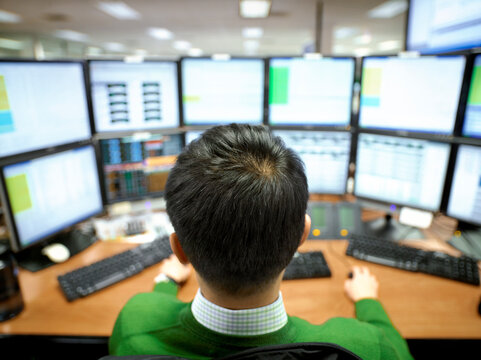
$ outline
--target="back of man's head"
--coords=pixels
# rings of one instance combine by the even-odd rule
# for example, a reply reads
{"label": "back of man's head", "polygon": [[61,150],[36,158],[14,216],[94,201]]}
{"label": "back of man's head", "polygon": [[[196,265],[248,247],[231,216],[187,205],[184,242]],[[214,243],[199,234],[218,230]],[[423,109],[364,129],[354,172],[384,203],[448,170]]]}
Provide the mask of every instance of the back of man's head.
{"label": "back of man's head", "polygon": [[194,141],[180,154],[167,182],[165,195],[167,204],[167,211],[185,254],[203,280],[213,287],[228,294],[251,294],[264,285],[271,283],[289,263],[298,246],[303,234],[308,196],[308,190],[303,163],[295,153],[286,147],[280,138],[272,136],[265,127],[233,124],[226,126],[220,126],[209,129],[198,139]]}

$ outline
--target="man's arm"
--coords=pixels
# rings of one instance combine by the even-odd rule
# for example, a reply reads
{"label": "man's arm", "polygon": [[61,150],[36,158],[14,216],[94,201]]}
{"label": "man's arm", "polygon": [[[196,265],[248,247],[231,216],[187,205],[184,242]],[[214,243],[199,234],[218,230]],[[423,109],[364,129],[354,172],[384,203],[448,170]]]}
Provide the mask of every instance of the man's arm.
{"label": "man's arm", "polygon": [[356,316],[358,320],[369,323],[381,329],[387,339],[395,349],[401,359],[412,359],[409,349],[406,342],[400,334],[395,328],[381,304],[378,300],[378,292],[379,284],[375,276],[370,273],[367,267],[354,267],[352,272],[353,274],[352,278],[346,280],[344,285],[347,296],[355,303],[356,312]]}
{"label": "man's arm", "polygon": [[185,265],[181,263],[175,255],[171,255],[170,257],[164,260],[161,264],[159,268],[160,271],[158,276],[155,278],[155,282],[154,291],[157,291],[174,295],[176,295],[178,290],[178,286],[186,281],[190,275],[192,269],[190,265]]}

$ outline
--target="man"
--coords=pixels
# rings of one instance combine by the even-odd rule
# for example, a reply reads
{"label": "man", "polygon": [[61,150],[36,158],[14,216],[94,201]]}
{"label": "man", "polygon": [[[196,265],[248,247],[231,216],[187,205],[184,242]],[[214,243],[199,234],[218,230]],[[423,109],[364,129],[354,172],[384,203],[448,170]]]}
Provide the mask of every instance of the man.
{"label": "man", "polygon": [[[297,155],[262,126],[232,125],[209,129],[181,153],[168,178],[165,195],[168,213],[175,231],[169,240],[176,257],[165,261],[153,292],[135,295],[119,314],[109,345],[111,354],[118,355],[147,354],[164,354],[199,359],[223,356],[257,346],[305,342],[325,342],[338,344],[365,359],[411,359],[407,344],[393,326],[377,299],[378,283],[366,268],[353,268],[353,278],[345,281],[346,294],[355,302],[357,319],[334,318],[321,325],[312,325],[306,321],[286,314],[279,289],[284,271],[297,249],[307,238],[310,228],[310,218],[306,214],[308,191],[303,164]],[[195,270],[200,289],[192,303],[184,303],[176,299],[177,285],[189,277],[189,262]]]}

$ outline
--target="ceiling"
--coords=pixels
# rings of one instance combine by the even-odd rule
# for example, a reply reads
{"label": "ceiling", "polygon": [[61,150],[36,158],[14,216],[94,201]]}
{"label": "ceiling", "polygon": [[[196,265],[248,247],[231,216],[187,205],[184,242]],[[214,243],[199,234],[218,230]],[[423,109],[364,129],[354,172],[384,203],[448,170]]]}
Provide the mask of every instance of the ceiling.
{"label": "ceiling", "polygon": [[[0,9],[20,15],[21,21],[17,23],[0,23],[0,38],[18,40],[29,38],[35,43],[56,39],[56,30],[72,30],[87,36],[80,41],[68,41],[69,45],[81,48],[84,55],[132,54],[136,53],[149,55],[168,56],[187,55],[187,50],[177,50],[172,46],[176,40],[188,41],[192,47],[201,49],[204,54],[225,53],[236,55],[301,55],[306,48],[314,49],[316,30],[316,13],[317,3],[322,3],[321,52],[327,54],[363,55],[377,53],[396,52],[403,49],[406,12],[389,19],[371,19],[366,12],[384,2],[381,0],[273,0],[270,16],[264,19],[244,19],[239,16],[238,0],[122,0],[142,16],[135,20],[119,20],[101,11],[96,0],[0,0]],[[157,40],[146,33],[150,27],[166,28],[172,32],[174,37],[169,40]],[[264,35],[257,39],[244,39],[241,30],[246,27],[261,27]],[[343,38],[335,38],[336,29],[347,27],[352,31]],[[392,48],[380,50],[380,44],[389,41]],[[112,49],[112,43],[117,43],[117,49]]]}

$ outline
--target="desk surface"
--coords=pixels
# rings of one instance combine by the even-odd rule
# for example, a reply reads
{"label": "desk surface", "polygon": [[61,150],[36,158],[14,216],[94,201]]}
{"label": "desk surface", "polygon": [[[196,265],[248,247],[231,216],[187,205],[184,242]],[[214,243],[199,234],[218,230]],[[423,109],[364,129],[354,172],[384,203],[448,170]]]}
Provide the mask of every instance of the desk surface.
{"label": "desk surface", "polygon": [[[339,240],[335,241],[307,241],[300,250],[322,250],[332,271],[332,278],[284,281],[281,288],[288,314],[305,318],[312,323],[319,324],[334,316],[354,317],[353,305],[344,294],[343,285],[350,265],[367,265],[380,281],[380,298],[395,325],[406,339],[481,339],[481,317],[476,313],[481,294],[480,287],[469,285],[418,273],[413,273],[359,261],[344,255],[348,241]],[[26,308],[15,318],[0,324],[0,334],[80,336],[109,336],[118,313],[127,300],[136,293],[151,291],[154,277],[158,274],[158,266],[154,266],[131,278],[114,285],[97,293],[70,303],[66,301],[58,285],[56,276],[127,249],[134,244],[108,243],[100,241],[64,263],[56,265],[36,273],[20,270],[19,277]],[[193,274],[179,293],[179,299],[186,301],[192,300],[198,287]]]}

